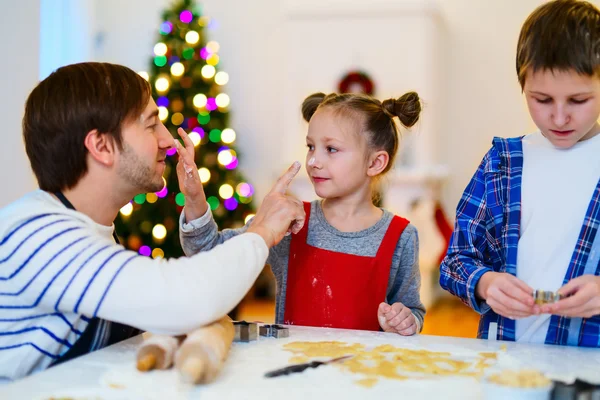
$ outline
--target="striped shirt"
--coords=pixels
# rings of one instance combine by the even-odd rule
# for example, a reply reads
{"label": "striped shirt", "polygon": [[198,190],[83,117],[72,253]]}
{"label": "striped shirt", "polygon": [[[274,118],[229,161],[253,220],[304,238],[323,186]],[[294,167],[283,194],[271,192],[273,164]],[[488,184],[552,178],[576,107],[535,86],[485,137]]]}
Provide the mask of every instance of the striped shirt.
{"label": "striped shirt", "polygon": [[[249,232],[209,252],[174,260],[152,259],[127,250],[115,243],[112,234],[114,228],[97,224],[84,214],[66,208],[50,194],[37,190],[0,210],[0,379],[15,379],[46,368],[71,348],[94,317],[122,323],[155,333],[182,334],[219,318],[231,310],[246,293],[264,266],[269,249],[260,236]],[[94,347],[102,347],[107,326],[99,328]]]}
{"label": "striped shirt", "polygon": [[[447,254],[440,267],[440,283],[442,287],[460,298],[466,304],[481,314],[478,337],[487,339],[490,322],[497,323],[498,339],[515,341],[515,321],[498,315],[483,301],[476,297],[475,288],[482,275],[489,271],[504,272],[517,275],[517,248],[520,236],[521,208],[521,191],[523,159],[522,137],[509,139],[495,138],[491,149],[485,156],[474,176],[465,190],[457,208],[455,227]],[[600,237],[597,233],[600,222],[600,177],[589,203],[572,257],[564,275],[563,284],[583,274],[600,275]],[[600,314],[589,318],[569,318],[552,315],[545,343],[591,347],[600,347]]]}

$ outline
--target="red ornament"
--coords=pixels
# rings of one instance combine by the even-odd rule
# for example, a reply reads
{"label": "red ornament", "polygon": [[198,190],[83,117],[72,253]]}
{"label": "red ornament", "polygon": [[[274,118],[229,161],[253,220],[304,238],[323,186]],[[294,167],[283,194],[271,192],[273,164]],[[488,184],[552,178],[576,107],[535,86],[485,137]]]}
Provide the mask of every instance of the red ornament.
{"label": "red ornament", "polygon": [[199,124],[197,120],[197,118],[193,117],[195,118],[189,118],[187,119],[188,127],[189,130],[193,130],[195,127],[199,126]]}
{"label": "red ornament", "polygon": [[[339,83],[338,88],[339,93],[361,93],[369,95],[373,95],[374,91],[374,84],[370,77],[365,73],[361,71],[351,71],[345,75]],[[359,86],[359,91],[354,89]]]}

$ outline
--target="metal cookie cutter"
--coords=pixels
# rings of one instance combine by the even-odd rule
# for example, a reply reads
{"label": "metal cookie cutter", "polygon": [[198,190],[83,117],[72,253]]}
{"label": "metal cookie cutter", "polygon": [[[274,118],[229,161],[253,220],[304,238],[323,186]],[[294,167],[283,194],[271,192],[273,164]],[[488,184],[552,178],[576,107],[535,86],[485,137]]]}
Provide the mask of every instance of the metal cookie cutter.
{"label": "metal cookie cutter", "polygon": [[259,327],[260,336],[279,338],[289,337],[289,329],[277,324],[271,325],[264,325]]}
{"label": "metal cookie cutter", "polygon": [[535,303],[539,305],[546,304],[554,303],[564,298],[565,297],[557,292],[548,291],[540,290],[534,290],[533,295]]}
{"label": "metal cookie cutter", "polygon": [[258,339],[258,331],[256,323],[251,323],[244,321],[233,321],[235,332],[234,341],[239,342],[245,342],[254,341]]}

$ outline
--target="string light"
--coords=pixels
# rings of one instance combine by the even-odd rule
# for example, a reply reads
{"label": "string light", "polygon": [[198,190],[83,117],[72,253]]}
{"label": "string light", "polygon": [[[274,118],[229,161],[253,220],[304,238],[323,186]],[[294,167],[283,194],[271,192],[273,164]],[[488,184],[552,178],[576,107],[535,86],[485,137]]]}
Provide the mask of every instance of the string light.
{"label": "string light", "polygon": [[205,79],[209,79],[213,77],[215,75],[216,71],[215,67],[211,65],[204,65],[201,70],[201,74]]}
{"label": "string light", "polygon": [[183,114],[179,113],[175,113],[171,118],[171,120],[172,124],[178,126],[182,124],[184,120],[184,118]]}
{"label": "string light", "polygon": [[211,173],[207,168],[203,167],[199,169],[198,170],[199,175],[202,183],[206,183],[210,180],[211,176]]}
{"label": "string light", "polygon": [[220,57],[216,54],[211,54],[207,59],[207,64],[214,66],[215,66],[219,63]]}
{"label": "string light", "polygon": [[244,204],[249,204],[252,200],[252,198],[250,197],[244,197],[240,196],[239,199],[240,202]]}
{"label": "string light", "polygon": [[254,214],[248,214],[245,219],[244,222],[244,224],[247,224],[250,220],[251,219],[256,215]]}
{"label": "string light", "polygon": [[185,37],[186,42],[193,45],[194,44],[195,44],[199,41],[200,37],[199,33],[195,31],[192,30],[187,33]]}
{"label": "string light", "polygon": [[156,202],[158,200],[158,196],[154,193],[148,193],[147,192],[146,197],[147,202],[152,204]]}
{"label": "string light", "polygon": [[209,111],[213,111],[217,109],[218,107],[215,98],[208,98],[207,100],[206,109]]}
{"label": "string light", "polygon": [[203,108],[205,107],[207,103],[207,99],[206,95],[202,94],[196,94],[193,99],[193,103],[196,108]]}
{"label": "string light", "polygon": [[147,81],[149,81],[150,77],[149,79],[149,74],[145,71],[139,71],[138,73],[141,77]]}
{"label": "string light", "polygon": [[179,62],[176,62],[172,64],[170,70],[172,75],[178,77],[184,74],[185,70],[185,68],[183,64]]}
{"label": "string light", "polygon": [[164,96],[161,96],[157,98],[156,102],[157,106],[159,106],[168,107],[169,103],[169,101],[168,97]]}
{"label": "string light", "polygon": [[195,131],[193,131],[188,134],[188,135],[190,139],[196,148],[201,142],[201,137],[199,133]]}
{"label": "string light", "polygon": [[228,165],[232,163],[236,155],[234,151],[229,149],[219,152],[217,159],[219,163],[220,164],[224,166]]}
{"label": "string light", "polygon": [[[204,138],[205,134],[205,133],[204,129],[198,126],[197,126],[191,131],[198,133],[201,139]],[[193,123],[195,123],[195,121],[191,120],[190,124]]]}
{"label": "string light", "polygon": [[134,202],[141,205],[142,203],[143,205],[146,200],[146,195],[142,193],[143,194],[139,194],[134,197]]}
{"label": "string light", "polygon": [[168,190],[166,186],[163,189],[157,192],[156,191],[156,195],[160,198],[163,198],[167,196],[168,192]]}
{"label": "string light", "polygon": [[165,66],[167,64],[167,60],[166,56],[157,56],[154,58],[154,62],[156,66],[161,67]]}
{"label": "string light", "polygon": [[221,133],[221,140],[223,143],[230,144],[234,142],[236,138],[236,134],[234,130],[230,128],[225,128]]}
{"label": "string light", "polygon": [[144,246],[146,245],[139,247],[139,254],[143,256],[150,256],[152,252],[151,248],[148,246]]}
{"label": "string light", "polygon": [[159,112],[158,115],[159,119],[164,122],[168,117],[169,113],[168,109],[165,107],[161,106],[157,108]]}
{"label": "string light", "polygon": [[253,190],[252,186],[247,183],[243,182],[236,186],[236,190],[237,194],[241,197],[248,197],[252,196],[253,192]]}
{"label": "string light", "polygon": [[165,43],[159,42],[154,47],[154,54],[157,56],[164,56],[167,52],[168,49]]}
{"label": "string light", "polygon": [[169,89],[170,83],[168,79],[164,77],[161,77],[157,79],[155,83],[155,87],[158,92],[165,92]]}
{"label": "string light", "polygon": [[214,211],[215,210],[219,207],[220,203],[218,198],[214,196],[210,196],[207,200],[207,202],[212,210]]}
{"label": "string light", "polygon": [[219,85],[223,85],[227,84],[229,80],[229,76],[226,72],[222,71],[220,71],[216,73],[215,78],[215,83],[217,83]]}
{"label": "string light", "polygon": [[219,143],[217,142],[221,141],[221,134],[222,132],[218,129],[212,129],[209,133],[209,140],[214,143]]}
{"label": "string light", "polygon": [[190,48],[187,48],[183,50],[182,54],[184,58],[185,59],[189,60],[193,58],[195,52],[194,49]]}
{"label": "string light", "polygon": [[165,238],[167,233],[166,227],[161,224],[157,224],[153,227],[152,232],[152,236],[156,239],[161,240]]}
{"label": "string light", "polygon": [[155,248],[152,252],[152,258],[156,259],[163,258],[164,258],[164,252],[163,250],[159,248]]}
{"label": "string light", "polygon": [[193,17],[193,15],[189,10],[185,10],[180,13],[180,21],[184,23],[188,23],[192,21]]}
{"label": "string light", "polygon": [[212,53],[216,53],[219,51],[220,47],[219,43],[215,41],[210,41],[206,44],[206,48]]}
{"label": "string light", "polygon": [[228,95],[224,93],[221,93],[217,95],[215,99],[216,105],[220,108],[226,108],[228,107],[230,103],[230,99]]}
{"label": "string light", "polygon": [[200,112],[198,115],[197,119],[200,124],[205,125],[209,123],[210,121],[210,114],[207,112]]}
{"label": "string light", "polygon": [[173,26],[171,22],[167,21],[162,23],[159,30],[160,34],[165,35],[171,34]]}
{"label": "string light", "polygon": [[201,58],[204,59],[208,58],[209,57],[211,53],[204,47],[199,52]]}
{"label": "string light", "polygon": [[224,201],[224,206],[227,210],[232,211],[236,209],[239,203],[238,202],[234,197],[230,197]]}
{"label": "string light", "polygon": [[230,163],[225,166],[227,168],[225,169],[231,170],[235,169],[238,165],[238,161],[236,157],[234,155],[234,157],[231,163]]}
{"label": "string light", "polygon": [[232,186],[228,184],[223,184],[219,189],[219,193],[220,197],[224,199],[228,199],[232,197],[234,193],[234,190]]}
{"label": "string light", "polygon": [[130,203],[128,203],[120,209],[120,213],[124,216],[129,216],[132,214],[133,210],[133,205]]}

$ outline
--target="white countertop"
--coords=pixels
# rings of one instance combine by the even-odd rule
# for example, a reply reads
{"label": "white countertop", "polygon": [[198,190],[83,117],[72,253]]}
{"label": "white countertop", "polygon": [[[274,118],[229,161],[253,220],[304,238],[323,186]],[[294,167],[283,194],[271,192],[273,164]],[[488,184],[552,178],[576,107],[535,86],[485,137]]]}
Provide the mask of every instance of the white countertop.
{"label": "white countertop", "polygon": [[248,399],[282,396],[287,400],[298,399],[307,400],[339,398],[350,399],[382,398],[390,396],[412,399],[433,398],[456,399],[483,399],[482,385],[475,378],[461,377],[426,377],[422,379],[395,380],[382,378],[375,386],[368,388],[355,383],[364,376],[329,366],[324,366],[288,376],[268,379],[263,377],[265,372],[288,365],[293,354],[283,349],[283,344],[301,341],[338,341],[363,344],[369,348],[384,344],[401,348],[451,352],[454,359],[469,359],[481,352],[497,352],[502,355],[492,369],[534,368],[554,376],[582,378],[600,383],[600,349],[522,344],[518,343],[422,335],[407,337],[380,332],[341,330],[325,328],[291,327],[289,338],[280,339],[259,337],[258,341],[247,343],[234,343],[224,367],[216,381],[209,385],[190,387],[180,382],[175,370],[140,373],[135,368],[135,353],[142,340],[140,336],[68,362],[0,388],[0,399],[48,399],[61,396],[79,400],[96,399],[108,400],[155,399],[220,399],[227,398]]}

